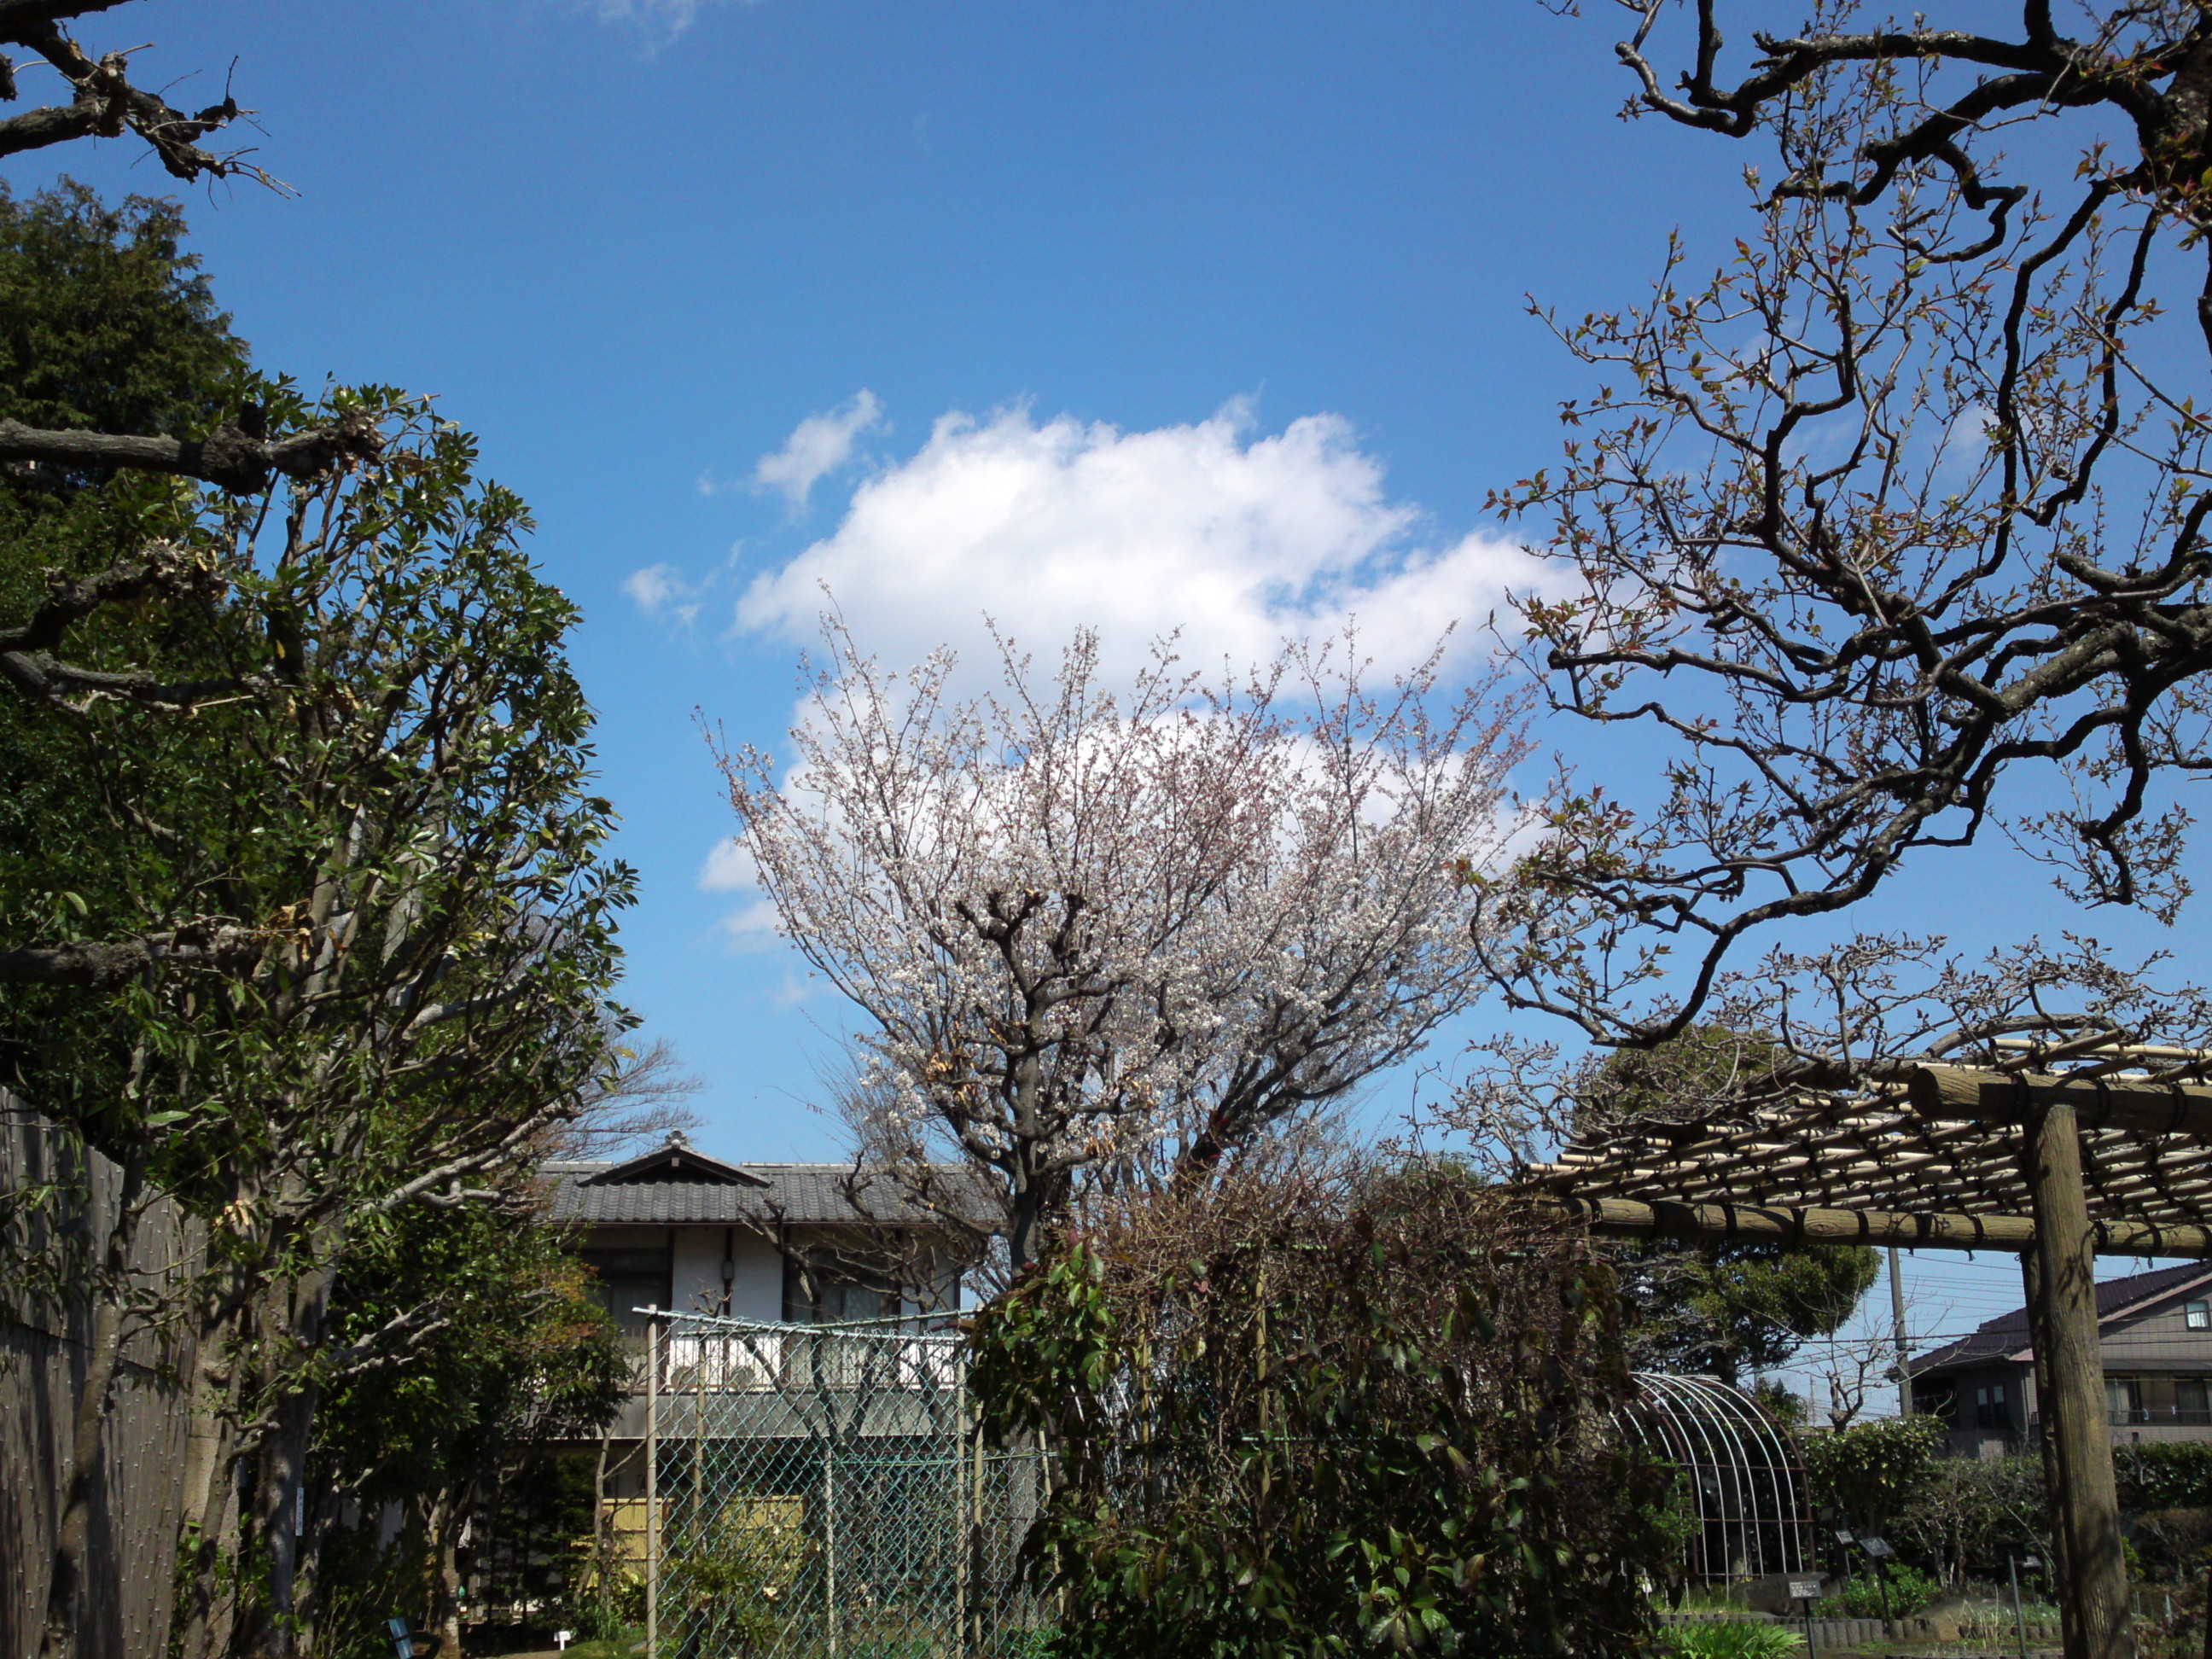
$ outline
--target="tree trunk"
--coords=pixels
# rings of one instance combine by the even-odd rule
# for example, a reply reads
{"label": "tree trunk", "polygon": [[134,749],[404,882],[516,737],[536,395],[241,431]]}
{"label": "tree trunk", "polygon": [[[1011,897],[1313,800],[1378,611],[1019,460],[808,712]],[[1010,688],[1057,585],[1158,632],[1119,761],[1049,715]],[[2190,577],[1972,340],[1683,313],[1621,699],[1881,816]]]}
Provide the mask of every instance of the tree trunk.
{"label": "tree trunk", "polygon": [[[259,1480],[252,1528],[268,1565],[267,1596],[259,1601],[257,1626],[246,1644],[248,1652],[286,1659],[292,1650],[291,1633],[298,1598],[297,1574],[302,1481],[319,1390],[313,1383],[295,1382],[271,1405],[271,1421],[259,1448]],[[330,1267],[343,1241],[342,1229],[330,1223],[319,1230],[311,1266],[295,1278],[270,1285],[264,1292],[264,1377],[274,1379],[292,1370],[300,1354],[314,1352],[322,1341],[335,1273]]]}
{"label": "tree trunk", "polygon": [[179,1659],[213,1659],[228,1650],[234,1601],[237,1514],[236,1420],[243,1350],[250,1323],[249,1309],[242,1291],[242,1270],[233,1267],[224,1284],[210,1287],[204,1295],[187,1406],[187,1430],[178,1542],[179,1588],[167,1650]]}
{"label": "tree trunk", "polygon": [[[92,1498],[100,1461],[104,1422],[110,1408],[123,1339],[124,1307],[145,1176],[146,1149],[143,1138],[136,1141],[123,1169],[117,1210],[101,1253],[101,1272],[92,1288],[93,1309],[85,1372],[74,1408],[70,1463],[48,1570],[46,1611],[39,1651],[41,1659],[64,1659],[76,1650],[78,1622],[77,1606],[89,1541]],[[84,1223],[88,1237],[95,1225],[94,1194],[87,1190]]]}
{"label": "tree trunk", "polygon": [[468,1509],[466,1488],[443,1487],[439,1491],[426,1510],[431,1555],[428,1626],[439,1642],[433,1659],[462,1659],[460,1622],[461,1576],[458,1559],[459,1532]]}

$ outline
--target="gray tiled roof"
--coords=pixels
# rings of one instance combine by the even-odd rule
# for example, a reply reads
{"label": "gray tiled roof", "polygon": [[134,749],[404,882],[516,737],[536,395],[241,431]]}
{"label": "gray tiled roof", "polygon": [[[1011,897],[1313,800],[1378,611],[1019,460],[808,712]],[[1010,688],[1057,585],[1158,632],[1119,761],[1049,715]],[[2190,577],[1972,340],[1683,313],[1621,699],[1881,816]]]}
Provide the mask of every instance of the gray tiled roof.
{"label": "gray tiled roof", "polygon": [[[744,1173],[765,1180],[766,1186],[720,1181],[633,1179],[619,1184],[593,1184],[590,1178],[621,1166],[609,1162],[567,1162],[545,1164],[544,1173],[553,1186],[551,1212],[556,1223],[582,1225],[723,1224],[746,1223],[773,1224],[927,1224],[938,1218],[910,1200],[898,1184],[883,1176],[856,1176],[851,1164],[744,1164]],[[964,1172],[948,1169],[947,1177],[964,1179]]]}
{"label": "gray tiled roof", "polygon": [[[1984,1322],[1972,1334],[1909,1361],[1907,1370],[1914,1376],[2027,1353],[2032,1349],[2027,1315],[2024,1307]],[[2097,1316],[2101,1324],[2145,1302],[2175,1291],[2209,1273],[2206,1262],[2195,1261],[2096,1283]]]}

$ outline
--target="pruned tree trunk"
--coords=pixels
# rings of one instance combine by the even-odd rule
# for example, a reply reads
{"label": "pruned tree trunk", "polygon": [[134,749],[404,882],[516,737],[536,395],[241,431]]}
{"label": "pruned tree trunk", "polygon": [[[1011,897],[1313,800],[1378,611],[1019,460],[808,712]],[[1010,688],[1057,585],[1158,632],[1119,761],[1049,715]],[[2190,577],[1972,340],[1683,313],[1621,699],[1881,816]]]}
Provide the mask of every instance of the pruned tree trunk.
{"label": "pruned tree trunk", "polygon": [[[252,1514],[252,1539],[267,1564],[266,1595],[255,1601],[255,1626],[242,1645],[246,1652],[284,1659],[293,1651],[292,1633],[299,1598],[298,1567],[302,1482],[320,1389],[311,1378],[293,1380],[269,1406],[258,1451],[256,1500]],[[313,1353],[323,1340],[335,1275],[331,1266],[343,1247],[343,1224],[331,1219],[314,1230],[309,1258],[314,1265],[268,1285],[261,1294],[265,1375],[273,1378],[293,1373],[300,1353]]]}
{"label": "pruned tree trunk", "polygon": [[461,1576],[459,1563],[459,1533],[469,1507],[467,1487],[442,1486],[426,1510],[430,1547],[429,1626],[438,1641],[434,1659],[462,1659],[460,1625]]}
{"label": "pruned tree trunk", "polygon": [[236,1268],[204,1294],[187,1406],[187,1428],[178,1541],[178,1593],[172,1612],[168,1651],[173,1659],[213,1659],[228,1650],[234,1598],[238,1488],[236,1464],[237,1409],[247,1308]]}

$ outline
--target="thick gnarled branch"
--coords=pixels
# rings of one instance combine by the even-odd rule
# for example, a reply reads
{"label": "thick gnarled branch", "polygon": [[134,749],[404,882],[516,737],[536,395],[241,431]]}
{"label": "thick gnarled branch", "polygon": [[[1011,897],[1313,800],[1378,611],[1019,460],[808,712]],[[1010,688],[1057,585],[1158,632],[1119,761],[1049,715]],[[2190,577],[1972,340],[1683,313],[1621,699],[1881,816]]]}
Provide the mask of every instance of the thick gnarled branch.
{"label": "thick gnarled branch", "polygon": [[[133,85],[128,76],[127,53],[108,53],[94,60],[58,27],[64,20],[110,9],[124,0],[17,0],[0,7],[0,41],[27,47],[46,60],[73,89],[69,105],[42,107],[0,122],[0,155],[19,154],[86,137],[117,137],[133,132],[146,143],[172,176],[185,181],[244,174],[273,183],[259,168],[243,161],[240,152],[218,155],[198,143],[245,113],[231,96],[191,114],[175,109],[160,96]],[[0,96],[11,100],[17,95],[12,64],[1,58]]]}
{"label": "thick gnarled branch", "polygon": [[218,921],[204,921],[167,932],[104,941],[81,941],[48,946],[26,946],[0,951],[0,984],[54,985],[94,990],[106,988],[149,968],[162,965],[198,965],[234,973],[251,967],[260,955],[267,939],[262,932]]}
{"label": "thick gnarled branch", "polygon": [[274,475],[307,480],[349,464],[372,464],[382,453],[383,438],[373,417],[357,410],[281,439],[262,439],[237,426],[226,426],[205,440],[33,428],[17,422],[0,420],[0,462],[61,470],[103,469],[144,471],[201,479],[235,495],[252,495],[268,488]]}

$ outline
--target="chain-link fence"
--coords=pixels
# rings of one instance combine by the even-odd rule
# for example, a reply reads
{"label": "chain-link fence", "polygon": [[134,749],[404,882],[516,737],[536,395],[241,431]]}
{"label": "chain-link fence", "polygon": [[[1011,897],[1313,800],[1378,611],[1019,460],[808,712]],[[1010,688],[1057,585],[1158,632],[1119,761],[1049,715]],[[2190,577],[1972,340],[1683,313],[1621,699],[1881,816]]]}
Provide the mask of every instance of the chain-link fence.
{"label": "chain-link fence", "polygon": [[993,1451],[981,1442],[968,1394],[965,1346],[939,1319],[794,1325],[664,1314],[654,1325],[649,1358],[648,1564],[656,1653],[682,1659],[910,1659],[952,1655],[1006,1659],[1043,1650],[1048,1609],[1016,1581],[1016,1554],[1042,1498],[1043,1466],[1036,1455]]}

